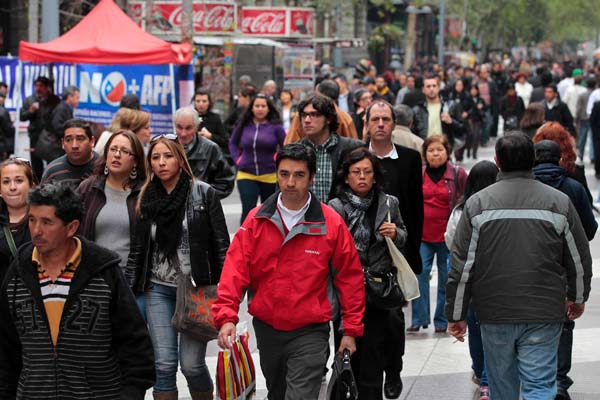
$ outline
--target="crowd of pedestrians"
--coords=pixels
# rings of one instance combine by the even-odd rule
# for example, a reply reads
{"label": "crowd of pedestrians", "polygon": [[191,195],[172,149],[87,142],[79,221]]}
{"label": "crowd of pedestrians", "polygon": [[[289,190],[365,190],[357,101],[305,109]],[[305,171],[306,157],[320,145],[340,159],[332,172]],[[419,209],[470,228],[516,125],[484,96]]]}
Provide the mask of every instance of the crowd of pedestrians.
{"label": "crowd of pedestrians", "polygon": [[[246,294],[270,399],[317,399],[330,353],[329,334],[332,322],[335,354],[348,350],[360,399],[399,398],[403,388],[401,376],[406,335],[432,328],[436,335],[450,334],[463,342],[468,328],[469,351],[480,400],[525,398],[568,399],[574,320],[582,314],[590,292],[591,264],[589,244],[598,229],[583,166],[588,135],[594,147],[588,152],[600,179],[600,90],[595,88],[597,69],[538,65],[534,74],[522,64],[479,65],[474,68],[427,66],[378,75],[362,61],[351,78],[328,70],[319,76],[313,92],[296,100],[293,91],[268,80],[260,89],[244,76],[230,113],[224,120],[213,108],[212,93],[201,89],[173,115],[174,133],[152,136],[150,114],[142,110],[135,96],[126,95],[107,130],[72,116],[80,95],[77,87],[64,87],[61,100],[50,91],[51,82],[42,76],[36,80],[35,94],[26,100],[19,119],[29,121],[30,161],[4,153],[0,167],[0,276],[0,358],[0,397],[24,399],[141,399],[151,386],[155,400],[178,399],[176,375],[180,365],[193,400],[212,400],[215,386],[205,361],[207,343],[172,327],[179,287],[191,281],[194,287],[218,286],[212,309],[220,347],[228,348],[235,339],[240,305]],[[384,300],[366,282],[396,275],[390,244],[403,253],[418,282],[421,296],[411,301],[411,321],[405,327],[404,299]],[[228,229],[221,203],[237,186],[241,201],[240,229]],[[466,158],[478,158],[478,148],[495,143],[495,162],[478,161],[469,173],[461,166]],[[434,264],[438,278],[433,320],[429,286]],[[58,145],[54,159],[38,157],[52,140]]]}

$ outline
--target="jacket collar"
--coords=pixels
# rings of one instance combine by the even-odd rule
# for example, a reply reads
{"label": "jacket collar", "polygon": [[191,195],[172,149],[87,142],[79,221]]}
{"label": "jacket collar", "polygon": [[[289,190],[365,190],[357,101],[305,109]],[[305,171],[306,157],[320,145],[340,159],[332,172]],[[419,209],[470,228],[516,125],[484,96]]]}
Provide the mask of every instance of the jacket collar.
{"label": "jacket collar", "polygon": [[[324,223],[325,221],[324,215],[322,209],[321,204],[315,195],[311,191],[311,201],[307,210],[304,216],[304,222],[309,223]],[[279,193],[278,191],[272,195],[264,202],[259,210],[256,214],[257,218],[258,217],[272,218],[277,211],[277,201]]]}
{"label": "jacket collar", "polygon": [[522,178],[523,179],[535,179],[533,174],[531,170],[527,170],[529,171],[514,171],[508,172],[500,171],[497,178],[497,181],[503,180],[514,179]]}

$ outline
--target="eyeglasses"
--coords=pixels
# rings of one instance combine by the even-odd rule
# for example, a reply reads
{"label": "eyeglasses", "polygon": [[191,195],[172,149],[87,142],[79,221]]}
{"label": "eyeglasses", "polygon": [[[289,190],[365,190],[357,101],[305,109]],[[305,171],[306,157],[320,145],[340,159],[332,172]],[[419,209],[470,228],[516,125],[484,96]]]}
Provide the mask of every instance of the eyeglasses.
{"label": "eyeglasses", "polygon": [[351,175],[358,177],[362,175],[366,176],[364,177],[370,176],[374,174],[374,171],[372,170],[352,170],[350,171],[349,171]]}
{"label": "eyeglasses", "polygon": [[115,146],[111,146],[108,150],[109,150],[109,152],[115,155],[118,153],[125,156],[133,156],[134,154],[133,152],[125,148],[120,148],[120,149]]}
{"label": "eyeglasses", "polygon": [[311,111],[313,112],[300,112],[300,114],[299,114],[301,119],[306,119],[304,118],[308,117],[311,119],[313,119],[322,116],[322,114],[316,111]]}
{"label": "eyeglasses", "polygon": [[155,135],[151,140],[150,143],[153,143],[157,141],[162,138],[166,139],[171,141],[178,142],[178,136],[175,134],[163,134],[159,135]]}

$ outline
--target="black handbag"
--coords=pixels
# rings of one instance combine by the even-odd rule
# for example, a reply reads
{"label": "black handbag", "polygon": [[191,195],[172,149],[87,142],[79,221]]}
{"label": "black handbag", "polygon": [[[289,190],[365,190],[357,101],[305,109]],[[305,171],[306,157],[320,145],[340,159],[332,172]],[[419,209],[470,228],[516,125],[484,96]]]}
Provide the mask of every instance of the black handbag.
{"label": "black handbag", "polygon": [[334,359],[331,378],[327,388],[326,400],[358,400],[358,390],[351,366],[350,359],[350,354],[348,350],[344,350],[343,354],[337,354]]}
{"label": "black handbag", "polygon": [[47,162],[50,162],[64,154],[60,141],[56,136],[46,129],[43,129],[36,143],[35,148],[35,156]]}
{"label": "black handbag", "polygon": [[401,306],[406,301],[397,279],[397,275],[393,272],[381,273],[365,270],[364,273],[365,281],[366,303],[369,307],[380,309],[393,309]]}

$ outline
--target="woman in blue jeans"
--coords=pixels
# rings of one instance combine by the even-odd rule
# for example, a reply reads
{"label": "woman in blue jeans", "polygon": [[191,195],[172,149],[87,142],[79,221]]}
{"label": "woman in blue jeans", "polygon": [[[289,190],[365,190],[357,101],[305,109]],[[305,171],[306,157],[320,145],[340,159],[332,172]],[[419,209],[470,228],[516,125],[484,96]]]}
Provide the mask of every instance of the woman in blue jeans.
{"label": "woman in blue jeans", "polygon": [[451,211],[461,197],[468,176],[462,167],[454,166],[448,161],[451,148],[446,137],[441,135],[434,135],[427,138],[424,142],[422,148],[423,157],[426,164],[423,168],[424,223],[420,253],[423,265],[422,273],[417,275],[421,296],[417,299],[412,301],[412,325],[407,328],[407,332],[418,332],[421,327],[427,328],[431,320],[430,309],[429,283],[434,257],[437,259],[438,282],[437,293],[437,300],[434,317],[435,333],[445,332],[447,328],[447,320],[444,315],[445,293],[445,288],[448,277],[447,263],[448,249],[444,241],[444,234],[449,216]]}
{"label": "woman in blue jeans", "polygon": [[242,212],[240,224],[244,222],[246,216],[257,204],[259,195],[262,203],[275,192],[277,178],[275,164],[275,155],[278,149],[283,146],[286,134],[280,119],[280,115],[272,101],[263,94],[258,94],[252,100],[232,133],[229,144],[230,153],[237,168],[237,184],[242,204]]}
{"label": "woman in blue jeans", "polygon": [[[483,189],[495,183],[499,170],[493,162],[485,160],[481,161],[474,165],[469,174],[462,199],[459,203],[453,210],[450,216],[444,236],[447,247],[451,248],[458,223],[462,214],[465,202],[474,194]],[[467,322],[469,334],[468,341],[474,376],[472,380],[480,385],[480,393],[479,400],[489,400],[489,386],[485,367],[483,346],[482,342],[480,325],[477,319],[473,305],[471,303],[468,309],[467,318]],[[448,269],[450,269],[450,260],[448,260]]]}
{"label": "woman in blue jeans", "polygon": [[213,383],[205,362],[206,342],[198,340],[184,333],[179,334],[170,323],[175,311],[177,286],[185,279],[190,279],[196,286],[216,285],[219,280],[222,266],[229,243],[229,237],[223,212],[217,193],[207,184],[194,179],[183,148],[176,140],[176,135],[158,136],[151,142],[147,159],[148,170],[152,172],[141,191],[138,204],[135,243],[131,249],[128,264],[137,270],[133,289],[145,294],[147,321],[154,348],[156,377],[153,393],[156,400],[176,400],[178,396],[176,377],[179,360],[193,400],[213,400]]}

